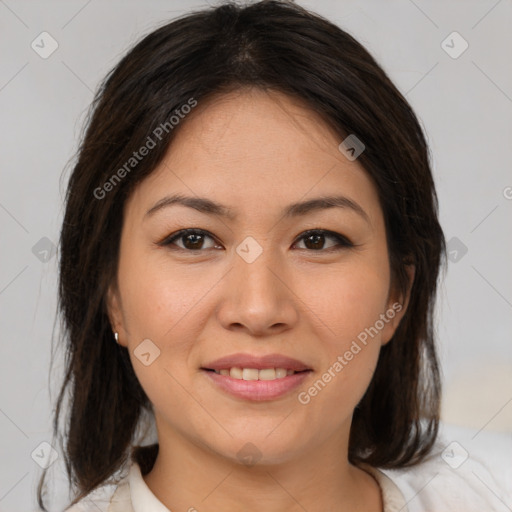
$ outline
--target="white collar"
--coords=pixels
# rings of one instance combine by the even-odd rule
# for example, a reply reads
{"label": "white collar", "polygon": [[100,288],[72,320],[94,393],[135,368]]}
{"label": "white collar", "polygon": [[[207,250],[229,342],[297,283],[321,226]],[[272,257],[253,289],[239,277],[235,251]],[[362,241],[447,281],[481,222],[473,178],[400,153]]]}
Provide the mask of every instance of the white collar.
{"label": "white collar", "polygon": [[140,466],[136,462],[132,462],[129,473],[128,478],[133,511],[136,512],[172,512],[160,502],[148,487],[141,474]]}
{"label": "white collar", "polygon": [[360,468],[373,476],[379,485],[382,499],[384,512],[408,512],[407,503],[403,494],[394,481],[382,471],[367,464],[361,464]]}

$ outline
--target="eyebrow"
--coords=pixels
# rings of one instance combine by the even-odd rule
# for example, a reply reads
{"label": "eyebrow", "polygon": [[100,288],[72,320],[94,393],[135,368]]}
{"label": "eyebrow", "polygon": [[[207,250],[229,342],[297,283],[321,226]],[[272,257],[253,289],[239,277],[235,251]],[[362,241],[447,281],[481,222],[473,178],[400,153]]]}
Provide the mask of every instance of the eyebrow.
{"label": "eyebrow", "polygon": [[[350,198],[343,196],[323,196],[309,200],[288,205],[282,212],[282,216],[286,218],[291,218],[305,215],[314,211],[332,208],[337,208],[350,209],[362,217],[367,223],[371,225],[369,216],[361,206]],[[150,217],[164,208],[174,205],[182,205],[196,210],[203,213],[226,218],[231,220],[235,220],[237,216],[234,211],[226,206],[206,198],[185,196],[178,194],[163,197],[145,213],[144,218]]]}

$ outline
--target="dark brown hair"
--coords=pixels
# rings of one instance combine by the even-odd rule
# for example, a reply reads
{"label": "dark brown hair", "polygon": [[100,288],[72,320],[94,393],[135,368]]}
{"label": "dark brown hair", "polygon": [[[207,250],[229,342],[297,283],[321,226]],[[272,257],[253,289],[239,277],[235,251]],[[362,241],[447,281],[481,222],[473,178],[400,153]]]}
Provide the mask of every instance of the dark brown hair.
{"label": "dark brown hair", "polygon": [[[396,468],[419,463],[430,450],[438,434],[440,381],[434,336],[433,315],[438,274],[445,259],[445,240],[437,216],[438,204],[429,162],[429,150],[419,122],[411,107],[366,49],[346,32],[325,19],[291,2],[268,0],[244,6],[229,3],[183,16],[150,33],[131,49],[103,81],[92,104],[85,131],[69,181],[60,244],[59,309],[65,346],[65,373],[53,420],[54,436],[59,430],[59,417],[67,387],[71,387],[65,427],[66,444],[62,448],[69,480],[77,490],[73,504],[109,479],[132,455],[145,474],[152,468],[159,446],[135,447],[137,426],[143,412],[152,412],[151,404],[136,377],[126,348],[115,343],[106,309],[106,291],[116,278],[124,205],[134,188],[153,171],[166,152],[181,123],[166,131],[153,149],[107,190],[103,187],[160,126],[192,98],[199,103],[220,93],[247,87],[275,90],[301,99],[339,133],[340,141],[354,133],[367,147],[358,160],[376,185],[385,219],[392,283],[404,294],[407,289],[407,264],[416,266],[408,308],[391,341],[382,348],[373,380],[354,413],[349,445],[349,461],[387,468]],[[38,504],[44,511],[42,492],[45,472],[38,485]]]}

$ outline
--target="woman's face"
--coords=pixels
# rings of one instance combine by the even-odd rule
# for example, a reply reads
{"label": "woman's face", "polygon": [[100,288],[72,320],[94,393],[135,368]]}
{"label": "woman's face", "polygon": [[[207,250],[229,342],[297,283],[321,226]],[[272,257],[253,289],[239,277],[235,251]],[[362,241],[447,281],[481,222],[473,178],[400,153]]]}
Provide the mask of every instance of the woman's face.
{"label": "woman's face", "polygon": [[[282,94],[252,90],[225,95],[199,105],[183,122],[161,165],[137,187],[126,204],[118,270],[118,288],[109,294],[109,312],[121,344],[128,348],[135,373],[154,407],[160,443],[184,443],[236,461],[247,455],[262,462],[284,462],[335,444],[346,448],[353,411],[371,382],[381,346],[391,338],[405,310],[403,299],[392,292],[384,221],[375,186],[357,161],[350,161],[337,149],[341,141],[316,114],[300,103]],[[216,202],[224,209],[185,206],[176,202],[153,209],[163,198],[176,195]],[[307,207],[309,201],[332,196],[343,197],[335,207]],[[309,370],[291,375],[274,367],[291,370],[292,362],[272,358],[276,355],[296,360]],[[210,372],[216,360],[234,355],[236,359],[219,364],[231,374]],[[256,358],[273,355],[264,362],[238,361],[240,354]],[[190,227],[201,232],[181,235],[169,242],[170,236]],[[232,367],[246,367],[246,371],[228,370]],[[328,230],[307,235],[306,230]],[[291,204],[306,203],[302,208]]]}

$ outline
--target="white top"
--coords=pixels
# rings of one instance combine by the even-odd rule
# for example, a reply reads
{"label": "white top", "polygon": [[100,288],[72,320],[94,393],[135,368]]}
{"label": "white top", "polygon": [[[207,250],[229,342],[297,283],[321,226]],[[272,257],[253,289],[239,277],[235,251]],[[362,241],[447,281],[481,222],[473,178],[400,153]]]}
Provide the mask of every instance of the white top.
{"label": "white top", "polygon": [[[512,436],[504,434],[493,434],[445,426],[428,458],[417,466],[395,470],[381,470],[363,464],[362,468],[375,477],[380,486],[385,512],[510,512],[512,508]],[[104,485],[64,512],[171,512],[155,496],[142,478],[140,467],[133,461],[119,483]]]}

